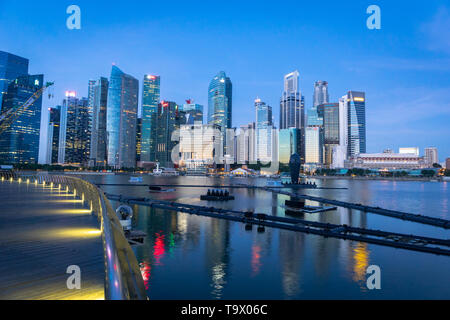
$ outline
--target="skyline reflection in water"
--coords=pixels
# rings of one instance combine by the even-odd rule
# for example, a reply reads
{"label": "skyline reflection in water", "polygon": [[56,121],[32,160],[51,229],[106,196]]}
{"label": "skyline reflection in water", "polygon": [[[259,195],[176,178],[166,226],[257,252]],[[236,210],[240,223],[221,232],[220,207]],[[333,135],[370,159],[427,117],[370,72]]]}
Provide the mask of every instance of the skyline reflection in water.
{"label": "skyline reflection in water", "polygon": [[[144,245],[135,248],[150,299],[396,299],[409,298],[413,299],[450,298],[450,278],[446,270],[450,269],[450,258],[355,242],[322,237],[283,230],[266,228],[264,233],[259,233],[256,227],[246,232],[244,224],[204,217],[134,206],[135,213],[134,222],[136,228],[147,232],[148,236]],[[424,214],[448,219],[448,189],[445,183],[332,180],[315,180],[319,186],[336,187],[348,187],[348,190],[301,190],[300,193]],[[284,201],[289,197],[258,190],[236,189],[231,191],[237,200],[226,203],[207,203],[199,200],[199,195],[208,189],[177,188],[175,192],[162,194],[151,194],[143,187],[116,187],[104,186],[105,191],[116,194],[150,197],[193,204],[254,211],[273,215],[284,216]],[[343,208],[336,211],[318,214],[306,214],[297,218],[307,220],[408,233],[445,238],[449,238],[449,231]],[[144,177],[144,183],[190,184],[209,185],[216,183],[250,182],[264,185],[264,179],[228,179],[197,177],[172,177],[168,178]],[[366,288],[366,269],[372,264],[379,265],[382,271],[382,291],[371,291]],[[129,176],[96,176],[94,181],[108,183],[127,183]]]}

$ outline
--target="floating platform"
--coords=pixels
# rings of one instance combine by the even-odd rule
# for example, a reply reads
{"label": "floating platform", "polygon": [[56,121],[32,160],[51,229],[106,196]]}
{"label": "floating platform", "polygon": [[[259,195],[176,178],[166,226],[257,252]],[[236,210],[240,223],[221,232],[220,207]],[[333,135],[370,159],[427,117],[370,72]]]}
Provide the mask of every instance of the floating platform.
{"label": "floating platform", "polygon": [[214,196],[202,195],[200,198],[201,200],[206,201],[228,201],[235,200],[235,197],[230,195],[228,196]]}
{"label": "floating platform", "polygon": [[356,241],[397,248],[421,252],[450,256],[450,240],[414,235],[410,235],[379,230],[361,228],[344,225],[325,223],[285,217],[274,216],[261,213],[246,212],[219,208],[194,205],[160,200],[125,197],[118,195],[106,194],[107,198],[113,201],[117,201],[177,212],[183,212],[188,214],[239,222],[245,225],[246,230],[250,230],[250,225],[256,225],[262,233],[262,227],[275,228],[339,239],[346,240]]}

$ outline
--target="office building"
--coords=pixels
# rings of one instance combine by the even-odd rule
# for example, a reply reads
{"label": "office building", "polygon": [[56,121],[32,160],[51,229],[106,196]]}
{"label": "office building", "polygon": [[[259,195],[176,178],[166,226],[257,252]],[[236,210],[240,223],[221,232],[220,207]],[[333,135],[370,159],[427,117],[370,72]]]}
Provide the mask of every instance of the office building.
{"label": "office building", "polygon": [[331,166],[333,162],[332,156],[332,152],[333,148],[339,145],[339,103],[325,103],[317,106],[317,110],[320,118],[322,119],[323,125],[323,164],[327,167]]}
{"label": "office building", "polygon": [[219,162],[221,157],[221,153],[223,149],[221,138],[221,131],[219,126],[215,125],[203,124],[199,121],[192,124],[185,124],[180,126],[180,134],[179,151],[181,156],[179,164],[190,169],[195,169],[207,167]]}
{"label": "office building", "polygon": [[107,162],[107,103],[109,82],[107,78],[102,77],[98,80],[90,80],[89,83],[88,99],[90,116],[91,143],[90,144],[90,166],[106,166]]}
{"label": "office building", "polygon": [[0,51],[0,111],[4,113],[6,109],[2,109],[3,97],[7,92],[10,84],[20,76],[27,76],[28,74],[29,60],[7,52]]}
{"label": "office building", "polygon": [[264,102],[263,102],[258,97],[255,101],[256,117],[256,155],[257,161],[268,162],[272,161],[272,134],[273,129],[272,112],[272,108]]}
{"label": "office building", "polygon": [[90,124],[89,103],[88,98],[77,98],[75,92],[71,91],[68,91],[62,105],[61,112],[61,120],[59,138],[59,145],[58,162],[61,164],[67,164],[83,166],[87,166],[90,158]]}
{"label": "office building", "polygon": [[297,149],[303,164],[305,160],[305,129],[306,125],[305,108],[305,100],[301,93],[299,86],[299,74],[298,70],[284,76],[284,90],[280,104],[280,130],[292,128],[300,129],[300,137],[299,141],[300,144]]}
{"label": "office building", "polygon": [[447,158],[445,164],[446,169],[449,170],[450,170],[450,158]]}
{"label": "office building", "polygon": [[305,133],[305,163],[311,165],[311,164],[318,165],[322,164],[323,141],[322,138],[322,128],[318,126],[313,127],[307,127]]}
{"label": "office building", "polygon": [[296,128],[285,129],[279,130],[278,135],[278,151],[279,149],[278,155],[279,163],[283,165],[288,165],[290,160],[291,155],[296,154],[300,154],[299,146],[301,146],[301,141],[302,137],[301,134],[301,130]]}
{"label": "office building", "polygon": [[252,124],[242,125],[239,129],[239,134],[237,135],[236,152],[236,160],[238,164],[252,164],[256,163],[256,127],[255,123],[250,123]]}
{"label": "office building", "polygon": [[[30,106],[19,113],[17,118],[11,124],[0,136],[0,162],[13,164],[18,163],[32,164],[38,162],[39,151],[42,97],[40,97]],[[8,84],[7,88],[2,95],[3,101],[2,107],[4,111],[17,108],[22,105],[32,96],[43,87],[43,75],[27,75],[21,76],[11,82],[3,79],[2,85]],[[24,60],[19,59],[17,63],[25,63]]]}
{"label": "office building", "polygon": [[360,154],[366,153],[366,109],[365,100],[366,102],[365,92],[349,91],[346,97],[346,101],[348,108],[348,157],[351,157]]}
{"label": "office building", "polygon": [[117,67],[113,65],[109,84],[107,106],[108,157],[108,165],[117,168],[134,168],[136,165],[136,138],[139,86],[139,81],[133,77],[124,73]]}
{"label": "office building", "polygon": [[437,148],[433,147],[428,147],[430,148],[425,148],[425,160],[426,162],[430,167],[434,165],[432,164],[436,164],[439,163],[438,152]]}
{"label": "office building", "polygon": [[140,161],[147,162],[155,161],[155,151],[154,146],[156,145],[154,140],[155,138],[152,134],[152,117],[156,115],[158,111],[158,106],[160,102],[160,76],[154,75],[145,75],[144,77],[142,99],[142,123],[141,152]]}
{"label": "office building", "polygon": [[186,103],[182,106],[181,110],[185,112],[186,116],[186,124],[198,124],[199,122],[203,123],[203,106],[199,104],[195,104],[193,100],[186,100]]}
{"label": "office building", "polygon": [[57,164],[58,162],[59,142],[60,126],[61,110],[62,106],[57,106],[53,108],[49,108],[49,119],[48,138],[47,159],[46,164]]}
{"label": "office building", "polygon": [[319,105],[324,104],[329,102],[328,83],[329,82],[323,81],[316,81],[314,85],[313,107],[313,108],[317,108]]}
{"label": "office building", "polygon": [[179,152],[176,152],[175,148],[179,142],[180,136],[179,130],[182,124],[185,124],[186,118],[185,114],[175,102],[166,101],[162,101],[158,106],[157,115],[152,117],[152,134],[154,137],[155,147],[154,145],[155,153],[155,162],[159,162],[162,167],[171,167],[177,164],[173,162],[172,151],[178,160],[179,156]]}
{"label": "office building", "polygon": [[227,145],[226,130],[232,127],[232,83],[229,77],[226,76],[225,72],[221,71],[211,80],[208,91],[208,124],[217,125],[221,127],[222,137],[224,148],[224,155],[226,152]]}

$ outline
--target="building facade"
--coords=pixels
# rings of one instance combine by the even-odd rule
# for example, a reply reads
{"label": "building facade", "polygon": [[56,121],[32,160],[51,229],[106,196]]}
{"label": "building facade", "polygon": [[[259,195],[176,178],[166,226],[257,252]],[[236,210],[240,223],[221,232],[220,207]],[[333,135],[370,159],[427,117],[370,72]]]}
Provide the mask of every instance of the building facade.
{"label": "building facade", "polygon": [[299,129],[301,138],[297,142],[301,144],[296,148],[303,164],[305,161],[305,128],[306,124],[305,109],[305,100],[301,93],[299,86],[299,74],[298,70],[284,76],[284,90],[280,104],[280,130],[294,128]]}
{"label": "building facade", "polygon": [[272,161],[272,146],[273,134],[272,107],[261,101],[258,97],[255,101],[256,119],[256,155],[257,161],[268,162]]}
{"label": "building facade", "polygon": [[[161,166],[166,167],[171,167],[175,164],[173,160],[174,156],[177,159],[179,158],[179,153],[174,149],[178,144],[180,137],[179,130],[182,124],[185,124],[186,118],[185,114],[175,102],[166,101],[162,101],[158,106],[157,116],[152,117],[152,134],[154,137],[155,147],[154,145],[155,153],[155,162],[160,163]],[[172,152],[174,152],[174,155],[172,158]]]}
{"label": "building facade", "polygon": [[181,110],[185,112],[186,116],[186,124],[190,124],[191,125],[201,123],[203,123],[203,106],[199,104],[194,103],[193,100],[186,100],[186,103],[182,106]]}
{"label": "building facade", "polygon": [[7,52],[0,51],[0,111],[2,112],[6,111],[2,109],[3,97],[7,92],[9,85],[20,76],[27,76],[28,74],[29,60]]}
{"label": "building facade", "polygon": [[60,126],[61,110],[62,106],[57,106],[53,108],[49,108],[49,123],[48,138],[47,161],[48,164],[58,164],[59,140]]}
{"label": "building facade", "polygon": [[145,75],[144,77],[142,99],[142,119],[141,142],[141,152],[140,161],[147,162],[155,161],[155,150],[154,148],[155,144],[154,137],[152,134],[152,118],[157,114],[160,101],[160,76],[154,75]]}
{"label": "building facade", "polygon": [[61,110],[61,123],[59,137],[59,147],[58,162],[61,164],[69,164],[74,165],[87,166],[90,158],[90,122],[89,103],[88,98],[77,98],[73,92],[68,92],[63,102]]}
{"label": "building facade", "polygon": [[299,146],[301,145],[300,141],[302,138],[300,129],[294,128],[285,129],[279,130],[278,135],[278,151],[279,149],[278,155],[279,163],[283,165],[288,165],[290,160],[291,155],[300,153]]}
{"label": "building facade", "polygon": [[306,127],[305,138],[306,151],[305,156],[305,163],[311,165],[318,165],[322,164],[323,145],[322,134],[322,127],[317,126]]}
{"label": "building facade", "polygon": [[90,160],[90,166],[106,166],[107,162],[107,105],[109,82],[107,78],[102,77],[98,80],[91,80],[89,83],[89,92],[88,96],[91,121],[90,127],[91,131]]}
{"label": "building facade", "polygon": [[[33,164],[38,162],[39,152],[40,132],[42,101],[42,96],[30,106],[19,114],[17,118],[0,136],[0,162],[7,163],[29,163]],[[9,83],[6,93],[2,94],[3,100],[2,107],[4,111],[19,107],[23,104],[34,94],[43,87],[44,75],[27,75],[21,76],[11,82],[3,80],[3,84]]]}
{"label": "building facade", "polygon": [[194,169],[207,167],[219,162],[223,148],[221,138],[221,131],[219,126],[215,125],[202,124],[202,122],[198,121],[192,125],[188,124],[181,125],[180,130],[179,153],[180,151],[180,165],[185,166],[190,169]]}
{"label": "building facade", "polygon": [[347,164],[347,168],[379,169],[394,170],[399,170],[403,169],[407,170],[416,169],[422,169],[427,167],[427,164],[423,157],[412,154],[388,153],[378,153],[374,154],[360,154],[354,157],[351,157]]}
{"label": "building facade", "polygon": [[358,154],[366,153],[366,103],[365,92],[349,91],[346,97],[346,101],[348,110],[348,157],[352,157]]}
{"label": "building facade", "polygon": [[107,113],[108,165],[118,169],[123,168],[134,168],[136,165],[136,135],[139,89],[139,81],[133,77],[124,73],[117,67],[113,65],[109,84],[107,106]]}
{"label": "building facade", "polygon": [[324,104],[329,102],[328,83],[327,81],[316,81],[314,85],[313,106],[313,108],[317,108],[319,105]]}
{"label": "building facade", "polygon": [[429,167],[433,166],[433,164],[438,164],[439,162],[438,152],[437,148],[433,147],[428,147],[430,148],[425,148],[425,160]]}
{"label": "building facade", "polygon": [[319,116],[323,121],[323,163],[326,167],[330,167],[333,161],[332,156],[332,152],[333,148],[339,145],[339,103],[326,103],[318,106],[317,109]]}

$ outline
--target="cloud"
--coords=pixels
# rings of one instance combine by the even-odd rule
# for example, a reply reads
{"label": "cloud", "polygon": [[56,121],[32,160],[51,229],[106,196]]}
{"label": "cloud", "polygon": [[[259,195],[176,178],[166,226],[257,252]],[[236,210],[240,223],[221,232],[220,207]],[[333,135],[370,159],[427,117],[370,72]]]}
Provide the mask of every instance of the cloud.
{"label": "cloud", "polygon": [[420,29],[422,33],[426,36],[427,40],[427,49],[438,52],[442,52],[450,55],[450,10],[446,7],[440,7],[438,11],[434,16],[432,20],[428,22],[423,24]]}

